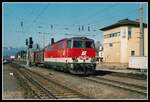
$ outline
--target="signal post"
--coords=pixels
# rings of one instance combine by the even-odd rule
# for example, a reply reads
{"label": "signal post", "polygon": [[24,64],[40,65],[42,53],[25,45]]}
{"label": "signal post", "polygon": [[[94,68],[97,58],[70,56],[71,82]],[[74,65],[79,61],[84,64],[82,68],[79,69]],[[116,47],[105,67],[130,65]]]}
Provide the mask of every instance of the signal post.
{"label": "signal post", "polygon": [[27,62],[26,66],[27,64],[27,66],[31,66],[31,59],[29,57],[31,50],[33,47],[33,42],[32,37],[29,37],[29,41],[27,38],[26,40],[27,52],[27,56],[26,54],[27,58],[26,56]]}

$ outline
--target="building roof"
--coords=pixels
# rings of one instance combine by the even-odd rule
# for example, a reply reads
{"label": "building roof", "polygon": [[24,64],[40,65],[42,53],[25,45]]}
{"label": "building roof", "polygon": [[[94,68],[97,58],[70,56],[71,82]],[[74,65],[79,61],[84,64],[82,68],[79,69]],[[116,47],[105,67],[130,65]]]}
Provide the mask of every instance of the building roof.
{"label": "building roof", "polygon": [[[118,27],[123,26],[127,26],[125,25],[130,26],[132,26],[139,27],[140,25],[138,21],[135,21],[127,19],[122,19],[124,20],[121,20],[116,23],[105,27],[100,29],[100,30],[104,31],[107,30]],[[147,24],[145,23],[142,24],[144,25],[142,26],[147,27]]]}

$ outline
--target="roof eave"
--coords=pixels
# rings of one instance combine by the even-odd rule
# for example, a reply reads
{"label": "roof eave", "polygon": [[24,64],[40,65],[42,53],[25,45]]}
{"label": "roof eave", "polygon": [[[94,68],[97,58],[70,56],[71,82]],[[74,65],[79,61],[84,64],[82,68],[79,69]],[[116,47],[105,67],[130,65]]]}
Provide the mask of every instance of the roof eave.
{"label": "roof eave", "polygon": [[[112,25],[99,29],[100,30],[104,31],[118,27],[125,26],[130,26],[139,27],[141,25],[136,24],[132,24],[126,23],[128,24],[124,24]],[[146,27],[147,27],[147,24],[144,23],[143,26]]]}

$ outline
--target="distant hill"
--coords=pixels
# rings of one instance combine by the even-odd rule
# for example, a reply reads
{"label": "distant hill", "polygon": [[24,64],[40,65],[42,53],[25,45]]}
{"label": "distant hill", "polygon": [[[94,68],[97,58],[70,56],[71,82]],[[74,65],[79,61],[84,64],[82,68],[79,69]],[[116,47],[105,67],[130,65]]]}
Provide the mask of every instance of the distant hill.
{"label": "distant hill", "polygon": [[8,56],[15,55],[18,51],[25,50],[27,49],[23,48],[19,48],[7,47],[3,47],[3,56]]}

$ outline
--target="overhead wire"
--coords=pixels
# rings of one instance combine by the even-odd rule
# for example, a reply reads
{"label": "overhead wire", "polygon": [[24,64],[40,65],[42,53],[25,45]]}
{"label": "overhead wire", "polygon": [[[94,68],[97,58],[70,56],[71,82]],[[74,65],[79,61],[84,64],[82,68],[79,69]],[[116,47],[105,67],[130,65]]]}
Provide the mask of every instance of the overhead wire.
{"label": "overhead wire", "polygon": [[[119,18],[122,19],[123,17],[120,17],[123,15],[121,13],[117,13],[120,15],[115,14],[114,16],[107,16],[107,19],[110,19],[108,20],[103,20],[106,19],[106,18],[101,19],[100,23],[103,24],[104,21],[105,23],[109,21],[110,23],[110,21],[114,21],[115,23],[114,19],[118,18],[119,20]],[[133,13],[129,15],[124,17],[125,18],[129,18],[129,17],[133,16],[134,13],[134,15],[137,14],[138,10],[138,9],[136,9],[127,13]]]}
{"label": "overhead wire", "polygon": [[28,31],[30,31],[33,26],[33,25],[40,17],[49,6],[49,4],[47,4],[40,12],[33,20],[31,24],[30,23]]}
{"label": "overhead wire", "polygon": [[[52,24],[44,23],[48,25],[63,26],[67,26],[71,27],[72,26],[73,27],[74,26],[78,27],[81,26],[83,31],[84,29],[83,25],[77,25],[73,24],[69,25],[64,25],[56,24]],[[108,10],[118,5],[119,4],[113,4],[110,8],[106,7],[102,9],[102,11],[105,10],[106,12],[106,8]],[[99,10],[95,13],[94,14],[94,15],[98,13],[99,11]],[[88,24],[84,24],[84,26],[87,25],[90,25]],[[93,15],[89,15],[92,16],[93,18]],[[89,30],[89,26],[88,27]],[[87,17],[87,16],[86,15],[86,17]],[[88,17],[89,19],[89,16]],[[57,28],[58,28],[58,27],[57,26]]]}
{"label": "overhead wire", "polygon": [[[92,26],[91,23],[89,24],[89,22],[88,21],[90,21],[93,22],[93,20],[90,19],[90,20],[87,21],[87,24],[79,25],[76,24],[76,25],[75,24],[70,24],[70,25],[61,25],[61,24],[49,24],[47,23],[47,25],[51,26],[50,25],[53,25],[53,28],[54,26],[57,26],[57,30],[59,29],[60,30],[60,29],[63,29],[63,27],[61,27],[61,26],[68,26],[69,28],[68,29],[71,29],[71,27],[78,27],[78,26],[81,26],[83,31],[84,29],[83,25],[85,26],[88,26],[88,29],[89,29],[89,26]],[[118,4],[116,4],[108,8],[107,9],[105,8],[103,9],[103,10],[99,11],[100,12],[101,12],[100,15],[97,16],[104,15],[104,16],[101,16],[101,18],[103,18],[103,19],[100,19],[101,20],[101,22],[104,22],[105,20],[103,20],[103,19],[106,19],[106,16],[105,16],[107,12],[106,12],[108,10],[108,11],[111,10],[113,8],[119,5]],[[37,20],[39,17],[44,12],[44,10],[41,11],[41,12],[39,13],[39,15],[36,16],[36,18],[33,21],[34,24],[36,22],[37,23]],[[115,18],[111,16],[107,16],[107,18],[111,17],[112,21]],[[94,16],[94,15],[97,14],[98,12],[95,13],[94,15],[91,15],[88,18],[91,16],[95,18],[96,16]],[[117,16],[119,18],[116,14],[113,13],[113,15],[115,15],[115,17]],[[99,20],[99,19],[96,19],[96,20]],[[46,9],[46,7],[44,9]],[[103,11],[104,9],[105,11]],[[106,20],[107,22],[108,20]],[[59,28],[58,26],[60,26]],[[118,13],[121,14],[121,13]],[[106,10],[105,9],[106,9]],[[64,27],[65,28],[65,27]],[[81,29],[80,29],[81,30]]]}
{"label": "overhead wire", "polygon": [[[91,20],[92,16],[93,18],[95,14],[96,16],[98,12],[99,13],[101,11],[107,10],[106,9],[110,6],[106,7],[105,7],[100,10],[97,11],[89,15],[84,17],[85,16],[82,16],[79,18],[78,19],[76,22],[81,21],[83,19],[84,20],[88,19],[89,21],[89,17]],[[111,5],[113,6],[117,5],[115,4]]]}

